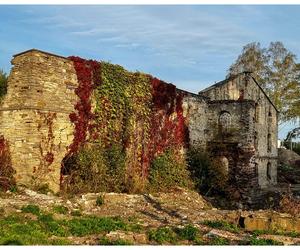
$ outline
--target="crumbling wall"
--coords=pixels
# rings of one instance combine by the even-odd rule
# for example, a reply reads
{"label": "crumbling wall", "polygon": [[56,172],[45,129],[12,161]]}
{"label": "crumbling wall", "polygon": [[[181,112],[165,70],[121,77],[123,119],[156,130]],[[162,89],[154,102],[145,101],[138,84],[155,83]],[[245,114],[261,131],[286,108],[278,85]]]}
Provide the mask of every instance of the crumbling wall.
{"label": "crumbling wall", "polygon": [[[263,188],[272,185],[276,184],[277,180],[277,111],[269,99],[251,75],[251,73],[243,73],[238,75],[237,75],[218,83],[200,92],[203,95],[213,100],[231,100],[235,101],[252,100],[255,102],[255,111],[253,117],[254,122],[253,139],[253,145],[255,149],[255,164],[257,168],[259,186]],[[241,136],[240,140],[241,142],[245,139]]]}
{"label": "crumbling wall", "polygon": [[228,185],[237,190],[239,195],[246,195],[251,188],[257,186],[258,183],[255,162],[255,150],[253,145],[254,137],[254,123],[253,118],[255,110],[255,105],[254,101],[248,100],[237,101],[231,100],[221,100],[219,101],[212,101],[208,102],[207,125],[207,145],[208,151],[214,159],[218,158],[223,159],[225,158],[228,163],[229,178]]}
{"label": "crumbling wall", "polygon": [[56,192],[59,191],[61,162],[67,151],[73,139],[73,124],[70,122],[69,115],[74,109],[74,104],[77,100],[74,90],[77,86],[77,80],[73,65],[70,61],[64,58],[33,50],[20,55],[16,55],[12,61],[13,67],[8,80],[8,90],[0,108],[0,132],[8,142],[10,148],[12,165],[16,172],[15,179],[18,184],[23,184],[29,186],[36,186],[48,184],[49,188]]}
{"label": "crumbling wall", "polygon": [[207,136],[206,138],[207,128],[207,100],[203,97],[197,95],[185,94],[183,101],[183,114],[186,119],[185,119],[188,130],[189,141],[189,145],[196,148],[206,150],[206,144]]}

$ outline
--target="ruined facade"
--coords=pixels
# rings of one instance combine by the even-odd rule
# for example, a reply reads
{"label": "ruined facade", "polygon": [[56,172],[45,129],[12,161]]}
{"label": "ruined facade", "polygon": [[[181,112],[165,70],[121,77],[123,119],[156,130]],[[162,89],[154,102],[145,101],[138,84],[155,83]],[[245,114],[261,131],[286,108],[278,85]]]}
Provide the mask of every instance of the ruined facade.
{"label": "ruined facade", "polygon": [[[182,144],[182,151],[189,146],[196,146],[200,149],[209,152],[214,158],[219,160],[228,173],[229,181],[243,189],[262,188],[276,184],[277,152],[277,110],[250,73],[243,73],[216,84],[196,94],[189,93],[175,88],[173,93],[173,85],[163,83],[154,78],[150,78],[152,85],[152,96],[143,96],[145,104],[151,97],[157,107],[151,110],[154,118],[149,121],[150,126],[146,132],[143,128],[145,119],[133,111],[129,122],[135,129],[135,134],[130,136],[127,142],[127,151],[136,154],[129,163],[139,162],[143,165],[147,163],[148,159],[144,159],[146,155],[151,153],[151,146],[145,133],[151,130],[166,134],[161,135],[166,145],[160,146],[162,150],[170,144]],[[15,171],[15,179],[18,184],[33,186],[37,184],[46,184],[55,192],[59,191],[62,177],[61,168],[61,163],[74,145],[74,138],[81,136],[92,138],[97,134],[90,131],[86,135],[77,128],[79,123],[78,112],[83,112],[86,119],[96,120],[95,109],[97,94],[95,90],[83,94],[91,99],[90,114],[84,113],[84,103],[80,102],[79,88],[81,80],[77,69],[81,67],[76,60],[59,56],[34,49],[15,55],[12,61],[13,67],[9,76],[7,93],[0,106],[0,133],[9,144],[12,165]],[[167,94],[160,96],[161,100],[156,100],[153,96],[153,89],[159,93],[161,86],[167,86],[166,89],[174,94],[174,103],[169,102]],[[180,140],[165,139],[172,128]],[[135,152],[136,144],[150,145],[142,148],[143,156]],[[164,110],[160,107],[172,108],[173,112],[165,112],[168,120],[160,117]],[[139,103],[141,96],[137,93],[132,97],[134,102]],[[152,147],[158,147],[159,140],[154,138]],[[95,123],[82,124],[89,128]],[[91,62],[85,70],[89,70],[93,66]],[[77,120],[73,118],[77,113]],[[159,131],[155,126],[161,127]]]}

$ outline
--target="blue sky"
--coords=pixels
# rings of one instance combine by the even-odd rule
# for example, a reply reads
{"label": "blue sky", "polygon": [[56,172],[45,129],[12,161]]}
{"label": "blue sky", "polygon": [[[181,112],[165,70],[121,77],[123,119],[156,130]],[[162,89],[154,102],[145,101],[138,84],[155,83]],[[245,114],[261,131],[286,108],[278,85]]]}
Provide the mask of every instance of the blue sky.
{"label": "blue sky", "polygon": [[[244,5],[234,6],[230,5],[158,6],[139,6],[135,5],[119,6],[34,6],[30,5],[18,6],[0,5],[0,67],[9,72],[12,55],[31,48],[36,48],[65,56],[76,55],[87,58],[109,61],[121,65],[130,70],[137,70],[149,73],[188,91],[197,92],[215,82],[225,78],[227,70],[247,43],[256,41],[267,47],[271,41],[282,41],[287,48],[300,57],[300,47],[298,43],[300,39],[300,6],[271,6]],[[288,124],[279,134],[282,138],[290,127]]]}

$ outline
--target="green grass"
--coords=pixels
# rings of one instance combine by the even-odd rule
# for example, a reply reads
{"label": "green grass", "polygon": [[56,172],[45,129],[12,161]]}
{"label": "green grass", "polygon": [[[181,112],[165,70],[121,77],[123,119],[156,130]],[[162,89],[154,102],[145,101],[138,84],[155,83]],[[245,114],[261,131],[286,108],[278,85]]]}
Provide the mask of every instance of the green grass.
{"label": "green grass", "polygon": [[[128,231],[135,231],[141,228],[140,226],[130,223],[126,223],[118,217],[97,217],[93,216],[75,217],[69,220],[54,219],[52,214],[44,213],[42,212],[35,206],[30,205],[23,208],[23,212],[29,212],[38,215],[36,220],[32,220],[31,218],[27,218],[21,214],[4,217],[0,217],[0,245],[67,245],[72,243],[67,240],[63,237],[74,236],[84,236],[101,233],[106,233],[117,230]],[[112,242],[115,244],[120,244],[123,242]],[[127,241],[126,244],[130,244]]]}
{"label": "green grass", "polygon": [[104,237],[100,239],[99,244],[100,245],[133,245],[133,243],[129,241],[121,239],[115,240],[114,241],[107,238],[108,237]]}
{"label": "green grass", "polygon": [[230,245],[230,241],[228,239],[220,237],[214,237],[209,243],[209,245]]}
{"label": "green grass", "polygon": [[161,227],[161,228],[150,230],[148,233],[148,237],[150,241],[152,241],[156,242],[160,244],[167,243],[172,243],[174,244],[177,240],[177,236],[175,232],[170,228],[166,227]]}
{"label": "green grass", "polygon": [[220,229],[234,233],[236,233],[240,232],[240,230],[236,225],[229,223],[225,221],[210,221],[206,220],[201,223],[210,227]]}
{"label": "green grass", "polygon": [[174,230],[179,237],[180,239],[194,241],[196,238],[199,232],[199,230],[195,227],[191,225],[188,225],[183,228],[175,228]]}
{"label": "green grass", "polygon": [[74,216],[78,217],[82,216],[82,214],[80,210],[73,210],[72,212],[71,210],[71,215]]}
{"label": "green grass", "polygon": [[104,197],[101,195],[97,197],[96,202],[96,206],[100,206],[104,205]]}
{"label": "green grass", "polygon": [[69,210],[67,207],[61,205],[57,205],[55,206],[54,206],[52,210],[56,213],[63,214],[67,214]]}
{"label": "green grass", "polygon": [[255,237],[251,237],[249,243],[251,245],[283,245],[283,243],[270,239],[259,239]]}
{"label": "green grass", "polygon": [[118,218],[102,217],[98,217],[91,216],[87,217],[79,218],[74,218],[70,220],[64,222],[64,224],[68,227],[71,234],[75,236],[82,236],[104,232],[108,232],[118,230],[122,230],[126,231],[130,228],[125,222]]}
{"label": "green grass", "polygon": [[40,210],[39,206],[30,204],[26,206],[23,206],[21,209],[21,211],[24,213],[31,213],[35,215],[39,215],[40,214]]}
{"label": "green grass", "polygon": [[251,233],[255,236],[264,235],[262,234],[278,235],[286,236],[291,237],[300,237],[300,233],[293,231],[288,232],[290,231],[285,232],[283,231],[266,230],[255,230]]}

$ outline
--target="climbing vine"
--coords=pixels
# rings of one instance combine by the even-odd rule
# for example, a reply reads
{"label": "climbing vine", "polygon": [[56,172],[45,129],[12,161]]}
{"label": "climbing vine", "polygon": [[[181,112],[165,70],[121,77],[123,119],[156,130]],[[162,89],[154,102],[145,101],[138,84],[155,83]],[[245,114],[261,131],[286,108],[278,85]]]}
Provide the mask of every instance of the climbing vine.
{"label": "climbing vine", "polygon": [[7,190],[13,186],[14,185],[15,185],[14,173],[15,173],[14,169],[12,168],[11,159],[8,142],[7,142],[3,136],[0,136],[0,190]]}
{"label": "climbing vine", "polygon": [[75,106],[76,112],[70,113],[70,119],[75,125],[75,130],[73,143],[70,146],[70,153],[76,152],[82,144],[86,141],[87,137],[88,131],[92,127],[89,127],[89,122],[93,117],[91,110],[91,96],[94,82],[100,85],[100,74],[101,66],[98,62],[91,60],[87,60],[77,57],[70,57],[69,59],[73,61],[74,65],[76,71],[79,84],[78,88],[74,91],[79,98],[79,100]]}
{"label": "climbing vine", "polygon": [[77,152],[87,142],[91,142],[96,147],[101,148],[102,153],[113,147],[125,153],[126,168],[125,173],[125,183],[127,191],[136,192],[143,189],[148,176],[151,163],[155,158],[166,151],[171,149],[178,156],[185,145],[187,137],[182,105],[183,94],[177,91],[175,86],[164,82],[143,73],[126,71],[123,67],[105,62],[88,61],[77,57],[70,57],[74,64],[79,84],[76,90],[79,100],[75,107],[76,112],[70,114],[70,119],[75,125],[74,140],[70,148],[71,153]]}

